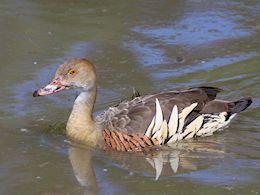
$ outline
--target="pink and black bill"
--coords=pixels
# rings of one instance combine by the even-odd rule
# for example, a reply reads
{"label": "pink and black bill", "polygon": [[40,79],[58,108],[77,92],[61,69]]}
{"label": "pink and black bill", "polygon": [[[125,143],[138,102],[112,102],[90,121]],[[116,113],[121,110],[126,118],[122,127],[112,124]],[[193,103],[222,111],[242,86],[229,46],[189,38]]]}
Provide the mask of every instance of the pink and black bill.
{"label": "pink and black bill", "polygon": [[43,88],[39,89],[35,91],[34,90],[33,97],[42,96],[50,95],[51,94],[56,93],[63,90],[67,88],[67,86],[63,85],[57,80],[53,80],[52,82]]}

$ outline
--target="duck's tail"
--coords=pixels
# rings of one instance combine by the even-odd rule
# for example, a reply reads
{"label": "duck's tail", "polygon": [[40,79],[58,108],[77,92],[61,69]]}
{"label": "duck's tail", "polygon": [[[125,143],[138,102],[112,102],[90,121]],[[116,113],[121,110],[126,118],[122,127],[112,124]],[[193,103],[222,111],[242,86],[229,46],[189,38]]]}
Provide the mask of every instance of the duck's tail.
{"label": "duck's tail", "polygon": [[233,114],[241,112],[247,108],[248,107],[249,107],[252,102],[252,101],[251,97],[245,97],[235,101],[228,101],[220,100],[216,99],[208,102],[206,104],[200,112],[202,114],[210,114],[217,113],[226,112],[230,114]]}
{"label": "duck's tail", "polygon": [[245,97],[243,98],[242,98],[236,101],[230,103],[230,112],[231,114],[238,113],[243,111],[248,107],[250,106],[252,102],[252,98],[250,97]]}

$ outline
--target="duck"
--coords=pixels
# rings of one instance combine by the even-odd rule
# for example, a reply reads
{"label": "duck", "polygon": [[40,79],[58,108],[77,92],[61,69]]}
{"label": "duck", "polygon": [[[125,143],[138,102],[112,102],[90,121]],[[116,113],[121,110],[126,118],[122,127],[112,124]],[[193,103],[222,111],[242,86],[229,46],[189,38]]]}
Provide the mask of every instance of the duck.
{"label": "duck", "polygon": [[228,101],[216,99],[217,94],[221,91],[221,88],[204,86],[178,90],[170,90],[148,95],[140,95],[139,93],[130,100],[123,101],[116,105],[111,107],[94,117],[93,113],[97,92],[97,79],[96,70],[91,61],[85,58],[75,58],[65,62],[58,68],[52,81],[44,87],[33,92],[34,97],[50,95],[68,89],[77,88],[80,92],[75,101],[66,126],[66,133],[68,138],[78,143],[82,143],[94,147],[98,147],[120,151],[129,152],[143,151],[156,146],[169,145],[176,142],[197,137],[202,137],[211,135],[215,132],[220,131],[227,127],[233,118],[239,113],[249,107],[252,102],[252,97],[244,97],[234,101]]}

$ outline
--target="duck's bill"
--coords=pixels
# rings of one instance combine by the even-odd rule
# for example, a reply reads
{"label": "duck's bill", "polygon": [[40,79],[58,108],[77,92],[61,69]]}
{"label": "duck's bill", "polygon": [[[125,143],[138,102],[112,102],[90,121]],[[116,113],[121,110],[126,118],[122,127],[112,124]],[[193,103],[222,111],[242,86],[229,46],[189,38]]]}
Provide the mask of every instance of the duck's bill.
{"label": "duck's bill", "polygon": [[66,86],[60,84],[54,83],[56,84],[51,83],[49,84],[43,88],[42,88],[38,90],[34,91],[33,96],[34,97],[40,96],[44,96],[59,92],[67,88],[66,87]]}

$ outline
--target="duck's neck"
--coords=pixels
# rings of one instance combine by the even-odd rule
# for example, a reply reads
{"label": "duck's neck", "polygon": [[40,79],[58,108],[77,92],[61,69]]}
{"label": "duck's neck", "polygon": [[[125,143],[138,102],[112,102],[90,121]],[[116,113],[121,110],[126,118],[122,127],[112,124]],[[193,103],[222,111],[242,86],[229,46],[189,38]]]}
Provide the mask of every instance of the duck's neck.
{"label": "duck's neck", "polygon": [[66,127],[67,133],[69,137],[78,141],[80,141],[92,146],[96,146],[98,142],[101,137],[101,133],[100,131],[94,122],[92,113],[96,97],[96,87],[91,88],[80,93],[78,97],[76,99]]}

